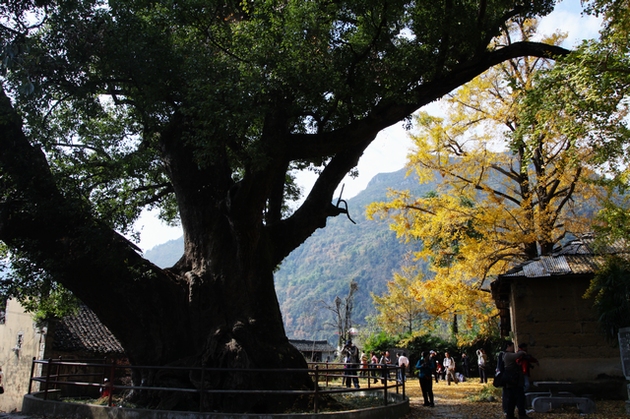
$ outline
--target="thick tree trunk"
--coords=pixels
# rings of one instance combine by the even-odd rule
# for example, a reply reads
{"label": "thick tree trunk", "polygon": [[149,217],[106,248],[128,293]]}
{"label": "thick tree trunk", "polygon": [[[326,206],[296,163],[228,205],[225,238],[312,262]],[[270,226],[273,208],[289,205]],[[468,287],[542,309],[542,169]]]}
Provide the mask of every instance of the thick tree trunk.
{"label": "thick tree trunk", "polygon": [[[241,221],[248,218],[236,213],[231,217],[216,211],[208,215],[186,215],[187,244],[185,257],[172,270],[162,270],[141,257],[130,243],[94,218],[81,202],[65,196],[58,191],[43,154],[37,147],[31,146],[21,130],[19,118],[4,95],[0,99],[0,118],[4,129],[0,131],[0,169],[11,178],[5,178],[3,185],[4,198],[0,205],[0,240],[28,256],[31,262],[44,269],[86,303],[120,340],[133,365],[263,369],[270,368],[306,368],[305,358],[289,343],[285,334],[273,282],[273,262],[269,255],[271,243],[265,238],[262,221],[248,226]],[[313,384],[307,373],[227,373],[205,375],[203,387],[207,389],[296,389],[312,388]],[[288,397],[223,395],[204,397],[204,409],[230,412],[273,411],[282,403],[295,403]],[[197,388],[202,385],[200,376],[195,374],[156,374],[145,372],[136,377],[136,384]],[[141,392],[141,399],[155,407],[170,409],[198,409],[199,398],[171,397]],[[187,205],[188,210],[193,211],[195,205]]]}
{"label": "thick tree trunk", "polygon": [[[186,223],[186,249],[182,260],[166,272],[175,279],[152,281],[151,290],[143,293],[132,292],[138,299],[134,302],[127,302],[129,316],[142,321],[130,321],[120,318],[120,300],[106,307],[93,300],[93,293],[86,297],[92,299],[88,305],[96,307],[97,314],[121,339],[135,365],[164,365],[232,369],[282,369],[307,367],[304,358],[287,340],[274,287],[272,263],[269,250],[271,243],[264,237],[262,223],[255,227],[241,228],[237,219],[215,213],[210,217],[188,217]],[[173,373],[154,375],[148,372],[135,378],[146,386],[167,384],[172,386],[211,389],[313,389],[313,384],[307,373],[259,373],[227,371],[219,374],[207,372],[202,379],[201,374]],[[202,409],[207,411],[238,412],[268,412],[281,411],[283,406],[296,404],[295,398],[284,396],[224,394],[216,395],[204,395]],[[199,398],[174,395],[165,398],[158,394],[138,393],[136,400],[150,406],[165,409],[198,409]],[[159,316],[151,316],[158,311]]]}

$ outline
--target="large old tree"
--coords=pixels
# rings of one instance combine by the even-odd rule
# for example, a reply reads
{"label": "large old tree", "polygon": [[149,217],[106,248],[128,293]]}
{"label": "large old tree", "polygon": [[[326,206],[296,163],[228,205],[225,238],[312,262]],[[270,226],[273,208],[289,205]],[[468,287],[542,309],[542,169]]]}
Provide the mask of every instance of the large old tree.
{"label": "large old tree", "polygon": [[[9,250],[17,272],[31,272],[30,280],[57,281],[86,303],[120,340],[134,364],[264,368],[305,366],[303,358],[287,341],[274,289],[273,271],[287,255],[330,218],[345,212],[331,203],[336,188],[380,130],[395,123],[504,60],[525,55],[550,57],[567,51],[532,41],[489,47],[512,17],[543,15],[551,11],[554,0],[405,1],[379,0],[353,1],[253,0],[239,1],[189,0],[8,0],[0,5],[0,34],[3,51],[0,102],[0,239]],[[122,235],[145,207],[160,207],[165,218],[180,219],[184,234],[185,254],[175,266],[163,270],[150,263]],[[234,374],[213,378],[204,385],[225,388],[294,388],[311,384],[305,375],[287,375],[284,379],[246,378]],[[287,204],[295,195],[294,172],[310,166],[319,169],[319,178],[299,209],[287,212]],[[248,399],[249,403],[207,399],[217,408],[233,410],[265,409],[264,402]],[[189,377],[191,386],[200,384],[194,377]]]}

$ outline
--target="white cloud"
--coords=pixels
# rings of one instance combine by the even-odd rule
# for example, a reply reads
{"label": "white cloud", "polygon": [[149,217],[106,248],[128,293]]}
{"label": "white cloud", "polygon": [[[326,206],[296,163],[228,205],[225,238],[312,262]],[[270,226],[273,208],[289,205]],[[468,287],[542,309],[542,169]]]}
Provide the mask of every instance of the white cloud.
{"label": "white cloud", "polygon": [[582,14],[582,9],[579,0],[566,0],[559,3],[553,12],[540,21],[538,29],[539,39],[546,35],[550,35],[557,31],[563,32],[567,34],[567,38],[562,45],[567,48],[572,48],[576,46],[584,39],[593,39],[597,38],[601,25],[601,19],[590,15]]}

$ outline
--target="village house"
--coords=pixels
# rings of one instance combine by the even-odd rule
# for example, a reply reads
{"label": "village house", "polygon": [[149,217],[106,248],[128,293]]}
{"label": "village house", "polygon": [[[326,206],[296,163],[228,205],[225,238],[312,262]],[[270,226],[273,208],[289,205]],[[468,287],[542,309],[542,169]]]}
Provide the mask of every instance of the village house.
{"label": "village house", "polygon": [[[625,398],[626,388],[621,362],[620,351],[617,343],[606,340],[593,305],[594,301],[583,297],[598,267],[605,261],[593,251],[593,239],[588,237],[569,243],[552,255],[529,261],[501,275],[491,284],[492,294],[500,314],[501,336],[512,336],[516,344],[527,343],[529,352],[541,363],[531,371],[531,381],[536,382],[567,382],[569,389],[582,394],[591,394],[616,398]],[[627,253],[625,249],[611,246],[604,253]]]}
{"label": "village house", "polygon": [[[0,397],[0,411],[10,412],[21,410],[23,396],[28,393],[30,384],[32,391],[39,391],[39,383],[30,383],[31,370],[34,359],[57,359],[61,357],[64,361],[75,360],[101,360],[109,362],[125,359],[122,347],[111,333],[86,306],[81,306],[75,315],[66,316],[62,319],[44,324],[35,323],[31,314],[25,312],[23,307],[15,300],[7,300],[4,312],[4,322],[0,322],[0,365],[4,374],[3,383],[5,392]],[[32,372],[36,376],[42,376],[41,364]],[[98,394],[98,389],[91,389],[93,393]]]}
{"label": "village house", "polygon": [[302,353],[307,362],[325,362],[334,360],[336,351],[326,340],[303,340],[289,339],[291,344]]}

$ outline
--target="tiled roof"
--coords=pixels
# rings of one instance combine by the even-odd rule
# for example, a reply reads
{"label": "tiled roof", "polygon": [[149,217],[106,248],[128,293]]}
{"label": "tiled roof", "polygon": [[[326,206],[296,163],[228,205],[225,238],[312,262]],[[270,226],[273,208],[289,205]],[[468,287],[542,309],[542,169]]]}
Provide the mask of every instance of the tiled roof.
{"label": "tiled roof", "polygon": [[94,312],[84,305],[81,305],[77,314],[66,316],[57,322],[54,332],[53,350],[73,352],[76,351],[85,351],[97,354],[123,354],[124,350],[122,346],[106,326],[102,324]]}
{"label": "tiled roof", "polygon": [[289,342],[297,349],[302,352],[312,352],[310,351],[319,352],[333,352],[336,350],[325,340],[319,340],[315,341],[311,340],[298,340],[290,339]]}

